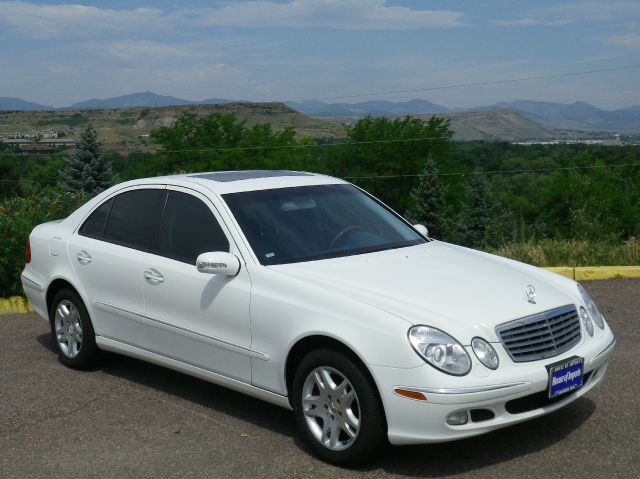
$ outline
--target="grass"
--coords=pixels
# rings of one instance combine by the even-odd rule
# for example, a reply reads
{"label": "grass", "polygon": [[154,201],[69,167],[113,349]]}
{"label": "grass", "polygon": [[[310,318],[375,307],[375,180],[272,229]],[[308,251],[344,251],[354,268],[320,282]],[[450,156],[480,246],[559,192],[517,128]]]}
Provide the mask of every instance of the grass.
{"label": "grass", "polygon": [[489,252],[537,266],[545,267],[550,266],[567,266],[571,267],[588,266],[633,266],[640,265],[640,240],[632,237],[626,241],[618,243],[580,240],[545,239],[514,243],[507,243]]}

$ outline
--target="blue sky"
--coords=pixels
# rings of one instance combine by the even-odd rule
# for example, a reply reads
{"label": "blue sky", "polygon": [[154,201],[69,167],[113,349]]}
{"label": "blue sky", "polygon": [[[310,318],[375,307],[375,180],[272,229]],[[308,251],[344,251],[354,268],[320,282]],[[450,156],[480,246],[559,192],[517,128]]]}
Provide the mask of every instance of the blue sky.
{"label": "blue sky", "polygon": [[[526,77],[640,64],[640,1],[634,0],[607,1],[579,0],[574,1],[462,0],[441,1],[395,0],[343,0],[167,1],[109,0],[72,3],[0,0],[0,94],[57,106],[92,98],[103,98],[147,90],[194,100],[212,97],[253,100],[298,100]],[[518,99],[570,102],[585,101],[609,110],[640,104],[640,68],[575,77],[417,93],[374,96],[344,101],[382,98],[397,101],[418,97],[451,107],[471,107]]]}

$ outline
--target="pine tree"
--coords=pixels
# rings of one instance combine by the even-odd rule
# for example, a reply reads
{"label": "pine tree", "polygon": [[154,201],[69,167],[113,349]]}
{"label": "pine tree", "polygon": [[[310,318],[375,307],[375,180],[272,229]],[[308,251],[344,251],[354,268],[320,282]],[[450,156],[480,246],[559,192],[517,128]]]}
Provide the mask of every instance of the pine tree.
{"label": "pine tree", "polygon": [[411,206],[406,213],[406,217],[413,223],[419,223],[424,225],[428,228],[430,236],[442,239],[446,239],[450,232],[451,226],[450,213],[450,209],[446,200],[447,190],[446,186],[441,181],[436,163],[433,159],[429,156],[425,162],[424,168],[418,180],[418,184],[412,191],[410,195],[411,202]]}
{"label": "pine tree", "polygon": [[67,160],[65,169],[61,171],[59,184],[62,191],[79,192],[84,192],[92,195],[96,195],[111,186],[114,180],[111,167],[111,163],[100,149],[100,145],[97,139],[97,131],[90,125],[83,129],[76,145],[76,149]]}
{"label": "pine tree", "polygon": [[497,246],[502,239],[504,229],[507,221],[506,214],[502,205],[493,195],[490,184],[485,174],[479,169],[469,177],[466,199],[463,209],[460,227],[461,242],[466,246],[477,248],[485,248],[489,246]]}

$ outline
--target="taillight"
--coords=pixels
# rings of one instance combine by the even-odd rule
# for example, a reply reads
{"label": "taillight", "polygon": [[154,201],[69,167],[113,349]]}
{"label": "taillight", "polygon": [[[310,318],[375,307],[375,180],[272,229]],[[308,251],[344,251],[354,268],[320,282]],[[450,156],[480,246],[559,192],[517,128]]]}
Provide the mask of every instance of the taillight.
{"label": "taillight", "polygon": [[29,264],[31,261],[31,251],[30,242],[29,238],[27,238],[26,243],[26,248],[25,259],[27,264]]}

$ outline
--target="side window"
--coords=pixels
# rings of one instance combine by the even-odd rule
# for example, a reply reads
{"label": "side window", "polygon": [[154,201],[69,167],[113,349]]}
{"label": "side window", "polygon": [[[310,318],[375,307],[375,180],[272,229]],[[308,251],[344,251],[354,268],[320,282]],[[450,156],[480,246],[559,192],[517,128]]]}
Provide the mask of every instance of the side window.
{"label": "side window", "polygon": [[114,199],[109,199],[92,212],[80,228],[78,233],[81,235],[95,238],[99,238],[103,237],[106,221]]}
{"label": "side window", "polygon": [[163,217],[158,248],[159,254],[174,259],[195,265],[197,256],[203,252],[216,251],[229,251],[229,243],[223,231],[209,208],[200,199],[188,194],[172,191],[168,195]]}
{"label": "side window", "polygon": [[106,226],[104,236],[105,240],[133,248],[144,250],[150,250],[155,246],[154,239],[157,234],[159,214],[165,194],[165,190],[159,189],[149,189],[147,190],[135,190],[123,193],[115,197]]}

